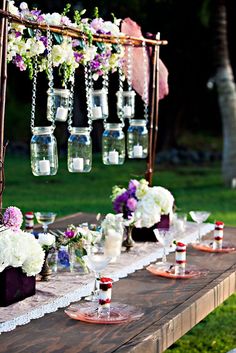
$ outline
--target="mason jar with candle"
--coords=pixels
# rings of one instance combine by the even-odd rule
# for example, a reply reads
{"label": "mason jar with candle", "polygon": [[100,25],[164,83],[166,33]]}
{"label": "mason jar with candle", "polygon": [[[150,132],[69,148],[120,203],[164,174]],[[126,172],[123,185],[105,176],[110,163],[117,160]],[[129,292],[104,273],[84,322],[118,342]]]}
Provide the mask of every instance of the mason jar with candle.
{"label": "mason jar with candle", "polygon": [[31,166],[33,175],[38,176],[43,176],[56,175],[58,168],[58,161],[57,144],[55,136],[53,134],[54,128],[51,126],[47,126],[45,127],[37,127],[33,128],[33,135],[31,139]]}
{"label": "mason jar with candle", "polygon": [[92,93],[92,101],[91,114],[91,118],[94,120],[103,119],[107,119],[108,117],[108,101],[107,94],[104,89],[100,89],[102,90],[93,90]]}
{"label": "mason jar with candle", "polygon": [[[67,89],[58,89],[54,88],[52,92],[48,91],[47,110],[47,118],[49,121],[53,121],[53,120],[61,122],[65,122],[67,120],[69,107],[69,99],[70,91]],[[52,115],[50,114],[53,113]]]}
{"label": "mason jar with candle", "polygon": [[124,163],[125,157],[125,137],[124,133],[122,129],[122,124],[114,123],[109,123],[105,124],[105,130],[103,134],[102,143],[102,147],[103,163],[106,165],[120,165]]}
{"label": "mason jar with candle", "polygon": [[83,173],[90,172],[92,165],[92,145],[90,133],[90,128],[86,127],[72,127],[71,134],[68,140],[68,168],[69,172],[76,173]]}
{"label": "mason jar with candle", "polygon": [[127,146],[128,158],[133,159],[137,158],[139,159],[143,159],[147,157],[148,153],[148,131],[146,126],[146,122],[147,123],[145,119],[132,119],[131,118],[129,127],[127,133]]}
{"label": "mason jar with candle", "polygon": [[116,93],[117,97],[117,113],[120,118],[126,118],[130,119],[134,117],[135,113],[135,92],[133,91],[119,91]]}

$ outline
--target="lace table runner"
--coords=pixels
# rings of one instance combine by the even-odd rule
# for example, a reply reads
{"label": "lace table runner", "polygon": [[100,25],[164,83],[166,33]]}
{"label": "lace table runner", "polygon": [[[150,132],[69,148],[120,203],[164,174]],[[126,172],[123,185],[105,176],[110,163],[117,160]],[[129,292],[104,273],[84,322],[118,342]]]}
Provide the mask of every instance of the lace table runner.
{"label": "lace table runner", "polygon": [[[0,333],[10,331],[14,329],[19,325],[24,325],[35,319],[42,317],[48,313],[54,312],[58,309],[68,306],[72,302],[78,301],[83,297],[91,294],[94,286],[94,278],[92,274],[81,275],[75,273],[67,273],[58,273],[54,276],[52,276],[49,282],[37,282],[35,295],[17,303],[11,305],[5,308],[0,307]],[[163,250],[159,243],[136,243],[134,248],[128,253],[124,252],[122,253],[119,261],[115,263],[109,264],[102,273],[108,275],[116,281],[148,265],[152,262],[162,257]],[[196,224],[188,222],[185,232],[181,234],[181,238],[185,243],[189,243],[197,238],[198,230]],[[214,224],[202,224],[201,230],[202,236],[214,229]],[[167,249],[171,252],[173,248]]]}

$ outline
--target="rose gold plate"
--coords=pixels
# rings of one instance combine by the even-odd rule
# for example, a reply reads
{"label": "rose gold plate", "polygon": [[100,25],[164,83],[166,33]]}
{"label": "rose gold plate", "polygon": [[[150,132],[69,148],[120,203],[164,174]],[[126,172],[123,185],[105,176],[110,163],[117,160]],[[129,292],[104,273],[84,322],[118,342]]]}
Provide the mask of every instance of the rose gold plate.
{"label": "rose gold plate", "polygon": [[232,244],[224,243],[223,244],[222,249],[213,249],[213,241],[206,241],[199,244],[192,244],[192,245],[195,249],[207,252],[216,253],[228,253],[236,251],[236,247],[231,245]]}
{"label": "rose gold plate", "polygon": [[72,305],[64,311],[69,317],[75,320],[78,320],[89,323],[102,324],[117,324],[126,323],[135,320],[139,319],[143,314],[141,310],[135,307],[130,305],[112,302],[110,312],[110,317],[103,316],[99,316],[97,308],[99,304],[90,302],[88,303],[84,303],[76,305]]}
{"label": "rose gold plate", "polygon": [[188,268],[190,269],[186,269],[185,274],[181,275],[176,275],[174,271],[175,271],[175,265],[168,263],[164,264],[162,263],[149,265],[146,269],[150,272],[155,275],[172,279],[188,279],[201,276],[201,275],[205,275],[209,272],[205,271],[202,271],[194,269]]}

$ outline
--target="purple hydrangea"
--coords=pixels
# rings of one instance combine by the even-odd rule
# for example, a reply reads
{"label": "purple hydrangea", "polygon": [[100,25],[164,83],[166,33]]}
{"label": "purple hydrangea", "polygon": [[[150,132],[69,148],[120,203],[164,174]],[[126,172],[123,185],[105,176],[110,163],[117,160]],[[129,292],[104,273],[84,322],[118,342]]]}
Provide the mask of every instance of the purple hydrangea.
{"label": "purple hydrangea", "polygon": [[135,180],[131,180],[129,183],[128,189],[124,192],[116,197],[114,201],[113,202],[113,207],[115,212],[118,213],[123,213],[123,215],[125,219],[129,219],[129,218],[135,210],[137,206],[137,202],[136,191],[139,182]]}
{"label": "purple hydrangea", "polygon": [[18,208],[13,206],[9,206],[4,213],[3,218],[3,224],[14,231],[18,231],[20,228],[23,222],[23,216],[21,210]]}

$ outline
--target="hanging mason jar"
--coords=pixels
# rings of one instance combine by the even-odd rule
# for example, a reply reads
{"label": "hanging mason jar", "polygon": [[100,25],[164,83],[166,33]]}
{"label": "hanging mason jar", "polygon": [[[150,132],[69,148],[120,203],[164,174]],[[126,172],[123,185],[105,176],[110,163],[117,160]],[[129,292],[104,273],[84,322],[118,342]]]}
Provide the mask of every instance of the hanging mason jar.
{"label": "hanging mason jar", "polygon": [[106,165],[120,165],[124,163],[125,157],[125,136],[123,131],[122,130],[122,124],[112,123],[106,123],[105,126],[105,130],[103,134],[102,144],[103,152],[103,163]]}
{"label": "hanging mason jar", "polygon": [[55,136],[53,134],[54,128],[51,126],[47,126],[45,127],[34,127],[32,131],[33,131],[33,135],[31,139],[31,163],[32,173],[36,176],[43,176],[56,175],[58,167],[58,163],[57,144]]}
{"label": "hanging mason jar", "polygon": [[130,121],[130,125],[127,132],[127,144],[128,158],[133,159],[137,158],[142,159],[146,158],[148,154],[148,131],[146,126],[146,122],[147,123],[145,119],[131,119]]}
{"label": "hanging mason jar", "polygon": [[72,127],[71,134],[68,140],[68,168],[69,172],[75,173],[86,172],[90,172],[92,165],[92,145],[90,133],[90,128],[86,127]]}
{"label": "hanging mason jar", "polygon": [[107,94],[104,89],[100,89],[102,90],[93,90],[92,93],[92,100],[91,115],[91,119],[95,120],[100,119],[107,119],[108,117],[108,101]]}
{"label": "hanging mason jar", "polygon": [[[67,89],[59,89],[53,88],[52,92],[48,91],[47,110],[47,118],[49,121],[53,121],[53,120],[61,122],[65,122],[67,120],[69,107],[69,101],[70,91]],[[51,116],[51,112],[53,112],[53,116]],[[52,109],[51,107],[52,104]]]}
{"label": "hanging mason jar", "polygon": [[117,113],[119,117],[126,118],[133,118],[135,114],[135,92],[131,90],[132,91],[118,91],[117,94]]}

